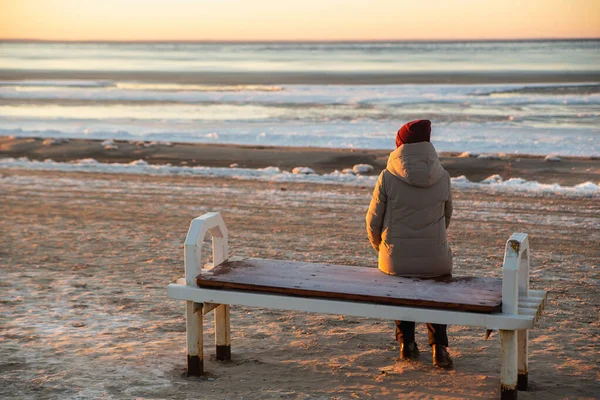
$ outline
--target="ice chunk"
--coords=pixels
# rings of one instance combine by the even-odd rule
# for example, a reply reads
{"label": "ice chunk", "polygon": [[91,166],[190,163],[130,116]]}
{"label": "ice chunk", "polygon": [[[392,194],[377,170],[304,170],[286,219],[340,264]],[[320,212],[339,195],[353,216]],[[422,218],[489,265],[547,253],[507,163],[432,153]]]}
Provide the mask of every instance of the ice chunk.
{"label": "ice chunk", "polygon": [[145,160],[141,159],[134,161],[130,163],[129,164],[129,165],[138,166],[145,166],[150,165]]}
{"label": "ice chunk", "polygon": [[59,138],[47,138],[41,143],[45,146],[49,146],[61,144],[70,142],[69,141],[69,139]]}
{"label": "ice chunk", "polygon": [[308,167],[295,167],[292,171],[293,174],[305,174],[303,175],[315,174],[314,170]]}
{"label": "ice chunk", "polygon": [[357,174],[365,174],[370,172],[374,169],[372,165],[366,164],[355,164],[352,169]]}
{"label": "ice chunk", "polygon": [[479,159],[484,159],[497,160],[501,160],[505,158],[506,156],[506,154],[502,153],[484,153],[486,154],[481,154],[476,157]]}
{"label": "ice chunk", "polygon": [[496,174],[494,174],[483,180],[481,183],[488,184],[495,183],[499,183],[503,181],[502,177],[500,175]]}
{"label": "ice chunk", "polygon": [[561,158],[555,155],[547,155],[544,159],[545,162],[560,162],[562,161]]}
{"label": "ice chunk", "polygon": [[114,150],[118,149],[118,145],[116,145],[113,139],[106,139],[108,140],[104,140],[101,144],[104,148],[106,150]]}

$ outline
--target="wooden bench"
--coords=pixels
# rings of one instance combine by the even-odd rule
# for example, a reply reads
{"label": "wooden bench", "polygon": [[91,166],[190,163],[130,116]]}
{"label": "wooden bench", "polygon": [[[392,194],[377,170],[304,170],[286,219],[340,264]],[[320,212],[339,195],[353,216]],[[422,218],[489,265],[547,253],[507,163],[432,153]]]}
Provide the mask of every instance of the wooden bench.
{"label": "wooden bench", "polygon": [[[501,343],[501,397],[513,399],[517,397],[517,390],[526,390],[528,375],[528,330],[533,328],[543,309],[546,298],[546,291],[529,289],[529,261],[530,253],[527,234],[514,233],[506,244],[502,278],[458,277],[431,279],[405,278],[385,275],[376,268],[355,267],[327,264],[318,264],[277,260],[228,258],[228,231],[219,213],[209,213],[192,220],[185,242],[185,277],[167,287],[169,298],[186,300],[187,360],[187,375],[197,376],[203,374],[203,317],[214,310],[215,326],[216,360],[226,361],[231,359],[230,334],[230,305],[237,305],[398,320],[483,327],[489,330],[499,330]],[[202,244],[207,233],[212,235],[213,263],[206,266],[201,265]]]}

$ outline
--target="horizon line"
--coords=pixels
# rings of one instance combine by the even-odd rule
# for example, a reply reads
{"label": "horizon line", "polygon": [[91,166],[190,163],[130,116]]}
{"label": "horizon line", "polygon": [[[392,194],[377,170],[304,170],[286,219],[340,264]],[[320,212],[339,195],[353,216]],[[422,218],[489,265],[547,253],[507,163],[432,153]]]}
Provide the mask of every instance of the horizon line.
{"label": "horizon line", "polygon": [[32,43],[53,43],[106,44],[132,44],[136,43],[145,44],[164,44],[168,43],[187,44],[283,44],[287,43],[308,44],[367,43],[438,43],[485,42],[539,42],[562,41],[599,41],[600,37],[571,37],[565,38],[557,37],[549,38],[514,38],[510,39],[506,38],[484,39],[377,39],[343,39],[335,40],[307,39],[251,40],[242,40],[234,39],[230,40],[210,39],[177,39],[173,40],[155,39],[129,40],[122,39],[114,40],[78,39],[43,39],[21,38],[0,38],[0,43],[5,42],[23,43],[27,42]]}

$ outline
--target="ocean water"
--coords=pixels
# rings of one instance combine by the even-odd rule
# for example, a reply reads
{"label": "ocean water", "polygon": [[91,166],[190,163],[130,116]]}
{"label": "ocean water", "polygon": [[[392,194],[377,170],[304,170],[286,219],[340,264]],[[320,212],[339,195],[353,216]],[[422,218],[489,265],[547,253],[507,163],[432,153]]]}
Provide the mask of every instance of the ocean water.
{"label": "ocean water", "polygon": [[177,43],[168,44],[44,43],[0,42],[0,135],[134,139],[265,145],[368,148],[393,149],[396,130],[406,121],[423,117],[433,121],[432,141],[439,151],[455,151],[600,156],[600,40],[572,41],[417,43],[323,43],[211,44]]}

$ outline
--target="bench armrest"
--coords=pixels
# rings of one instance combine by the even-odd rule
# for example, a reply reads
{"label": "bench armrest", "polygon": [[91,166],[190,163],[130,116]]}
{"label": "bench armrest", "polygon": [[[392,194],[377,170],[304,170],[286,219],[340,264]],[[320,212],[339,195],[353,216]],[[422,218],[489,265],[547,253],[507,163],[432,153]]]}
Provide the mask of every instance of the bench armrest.
{"label": "bench armrest", "polygon": [[202,268],[202,244],[207,233],[211,234],[212,240],[213,265],[216,266],[226,261],[228,257],[228,230],[220,214],[221,213],[211,212],[194,219],[191,223],[188,231],[184,245],[185,280],[187,286],[196,286],[195,280]]}
{"label": "bench armrest", "polygon": [[502,286],[502,312],[509,314],[518,314],[518,301],[519,295],[524,296],[528,296],[529,292],[529,248],[528,235],[524,233],[513,233],[506,243],[505,253],[503,265]]}

